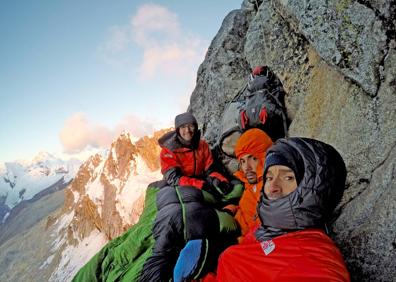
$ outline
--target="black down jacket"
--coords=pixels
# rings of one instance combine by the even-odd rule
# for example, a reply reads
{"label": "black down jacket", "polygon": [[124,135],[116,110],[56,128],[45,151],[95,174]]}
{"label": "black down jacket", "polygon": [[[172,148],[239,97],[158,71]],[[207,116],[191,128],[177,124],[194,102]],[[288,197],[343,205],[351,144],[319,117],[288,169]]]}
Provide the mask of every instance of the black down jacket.
{"label": "black down jacket", "polygon": [[341,199],[345,188],[346,174],[346,170],[344,162],[339,153],[331,146],[320,141],[306,138],[299,138],[295,137],[287,139],[279,139],[267,152],[267,156],[272,152],[280,153],[294,159],[291,161],[302,163],[303,170],[303,175],[297,189],[288,195],[284,197],[274,200],[269,200],[262,191],[261,197],[258,207],[258,213],[262,224],[256,233],[257,240],[268,240],[272,238],[294,230],[300,230],[312,227],[324,228],[325,224],[329,221],[335,208]]}
{"label": "black down jacket", "polygon": [[189,240],[205,238],[213,242],[213,246],[209,251],[209,257],[213,258],[213,264],[216,265],[217,258],[218,254],[230,244],[235,243],[235,239],[238,234],[238,228],[232,216],[226,213],[217,210],[209,203],[205,197],[205,192],[194,187],[186,186],[168,186],[161,189],[157,195],[157,205],[158,211],[154,222],[153,233],[155,243],[152,254],[145,262],[143,268],[139,281],[151,282],[156,281],[169,281],[172,277],[175,264],[181,250]]}

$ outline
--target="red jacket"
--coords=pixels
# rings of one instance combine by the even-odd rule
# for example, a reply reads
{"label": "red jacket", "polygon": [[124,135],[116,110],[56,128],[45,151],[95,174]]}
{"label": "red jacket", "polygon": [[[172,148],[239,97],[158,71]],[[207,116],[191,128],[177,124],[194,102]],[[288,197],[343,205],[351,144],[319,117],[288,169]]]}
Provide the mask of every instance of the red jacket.
{"label": "red jacket", "polygon": [[215,177],[223,181],[228,181],[222,175],[216,172],[211,172],[210,169],[213,163],[212,155],[208,144],[203,140],[199,140],[197,146],[194,148],[189,148],[184,146],[177,141],[177,137],[175,132],[171,132],[164,135],[159,141],[160,145],[162,148],[160,155],[161,171],[164,175],[171,170],[178,170],[181,175],[178,179],[177,185],[184,186],[192,186],[201,189],[205,182],[204,177],[209,176]]}
{"label": "red jacket", "polygon": [[[216,279],[210,275],[203,281],[217,281],[232,282],[237,281],[296,282],[303,282],[310,281],[314,282],[323,281],[337,281],[341,282],[350,281],[350,277],[342,256],[339,250],[332,240],[321,230],[315,229],[309,229],[300,231],[292,232],[273,238],[271,243],[267,241],[261,243],[257,241],[252,233],[248,233],[244,240],[241,244],[232,246],[225,250],[220,257],[219,260]],[[268,251],[266,255],[264,251]]]}

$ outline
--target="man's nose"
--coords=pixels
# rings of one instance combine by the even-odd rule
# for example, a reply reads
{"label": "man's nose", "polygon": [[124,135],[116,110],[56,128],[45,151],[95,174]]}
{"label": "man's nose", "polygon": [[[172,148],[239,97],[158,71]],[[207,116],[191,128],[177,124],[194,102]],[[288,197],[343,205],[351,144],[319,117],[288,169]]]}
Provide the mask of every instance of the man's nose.
{"label": "man's nose", "polygon": [[281,189],[280,182],[278,177],[274,177],[270,184],[269,189],[271,193],[280,191]]}

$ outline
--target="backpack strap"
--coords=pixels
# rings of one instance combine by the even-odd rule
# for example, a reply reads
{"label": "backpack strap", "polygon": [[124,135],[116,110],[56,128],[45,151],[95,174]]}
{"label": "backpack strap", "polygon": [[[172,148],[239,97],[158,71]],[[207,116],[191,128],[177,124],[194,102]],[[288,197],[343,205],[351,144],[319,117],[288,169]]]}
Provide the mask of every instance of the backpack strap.
{"label": "backpack strap", "polygon": [[286,110],[284,106],[273,93],[274,93],[279,90],[277,89],[276,88],[273,92],[269,92],[270,95],[269,96],[273,98],[273,99],[276,103],[282,110],[281,114],[282,114],[283,125],[285,136],[285,138],[289,138],[289,136],[287,126],[287,121],[286,116],[285,114]]}
{"label": "backpack strap", "polygon": [[267,117],[267,110],[265,106],[263,104],[263,106],[260,111],[259,115],[259,119],[262,124],[265,124]]}
{"label": "backpack strap", "polygon": [[243,88],[241,88],[231,101],[230,100],[229,104],[238,100],[240,97],[245,91],[248,86],[248,83],[246,83]]}
{"label": "backpack strap", "polygon": [[242,130],[245,130],[246,128],[246,126],[248,122],[248,118],[246,112],[246,110],[244,110],[240,112],[240,118]]}

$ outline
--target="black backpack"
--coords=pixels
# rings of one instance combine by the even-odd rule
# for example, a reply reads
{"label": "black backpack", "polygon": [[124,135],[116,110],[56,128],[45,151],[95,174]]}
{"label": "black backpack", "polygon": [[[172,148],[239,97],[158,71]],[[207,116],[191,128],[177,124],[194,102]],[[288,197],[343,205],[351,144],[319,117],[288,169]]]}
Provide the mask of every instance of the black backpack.
{"label": "black backpack", "polygon": [[248,83],[234,98],[226,107],[223,113],[219,139],[217,145],[221,152],[229,157],[235,158],[234,149],[236,143],[240,135],[245,131],[251,128],[260,128],[274,141],[280,138],[287,136],[288,124],[284,102],[284,97],[285,93],[281,82],[269,68],[260,66],[254,69],[260,68],[261,72],[256,71],[255,75],[251,75]]}

